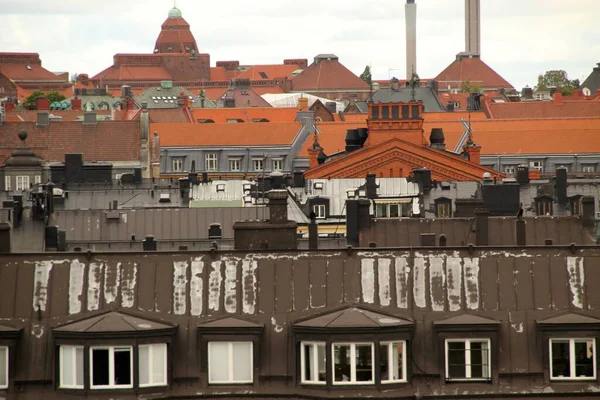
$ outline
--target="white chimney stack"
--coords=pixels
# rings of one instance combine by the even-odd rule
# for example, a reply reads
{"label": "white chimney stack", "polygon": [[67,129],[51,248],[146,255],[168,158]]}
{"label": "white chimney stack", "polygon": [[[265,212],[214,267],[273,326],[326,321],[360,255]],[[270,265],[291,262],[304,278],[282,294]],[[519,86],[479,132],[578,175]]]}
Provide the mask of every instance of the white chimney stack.
{"label": "white chimney stack", "polygon": [[466,42],[465,47],[465,51],[470,54],[476,55],[480,55],[481,49],[481,35],[480,18],[481,20],[480,11],[480,0],[465,0],[465,36]]}
{"label": "white chimney stack", "polygon": [[417,8],[415,0],[407,0],[405,7],[406,29],[406,79],[408,80],[412,79],[413,73],[416,73],[417,67],[416,29],[416,24]]}

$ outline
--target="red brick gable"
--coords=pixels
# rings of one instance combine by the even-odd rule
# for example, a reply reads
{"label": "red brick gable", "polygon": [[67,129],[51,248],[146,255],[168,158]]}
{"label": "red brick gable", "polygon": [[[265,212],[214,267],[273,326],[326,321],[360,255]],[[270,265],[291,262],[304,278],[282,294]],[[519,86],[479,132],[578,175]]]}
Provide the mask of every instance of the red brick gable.
{"label": "red brick gable", "polygon": [[368,91],[370,88],[368,84],[362,80],[343,65],[336,59],[330,60],[323,60],[313,63],[301,73],[294,77],[292,81],[294,91],[325,90],[364,90]]}
{"label": "red brick gable", "polygon": [[478,86],[483,89],[488,89],[512,88],[514,87],[478,57],[471,57],[458,55],[456,60],[440,73],[434,80],[438,82],[440,88],[446,88],[449,86],[452,88],[462,88],[463,84],[469,81],[470,86]]}
{"label": "red brick gable", "polygon": [[82,153],[84,161],[140,161],[140,126],[138,121],[104,121],[93,125],[84,125],[80,122],[70,122],[52,123],[47,127],[39,127],[33,122],[7,123],[0,127],[0,160],[2,164],[20,144],[18,133],[23,129],[29,134],[26,143],[35,154],[47,161],[63,162],[66,153]]}

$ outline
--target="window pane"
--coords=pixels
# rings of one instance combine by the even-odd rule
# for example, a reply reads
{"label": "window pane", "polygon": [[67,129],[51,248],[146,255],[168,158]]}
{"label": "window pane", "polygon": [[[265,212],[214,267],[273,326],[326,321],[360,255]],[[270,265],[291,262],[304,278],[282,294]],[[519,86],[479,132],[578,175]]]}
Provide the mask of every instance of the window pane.
{"label": "window pane", "polygon": [[318,344],[317,347],[318,369],[318,381],[325,382],[326,380],[326,371],[325,350],[325,344]]}
{"label": "window pane", "polygon": [[[60,350],[61,354],[60,366],[61,370],[62,376],[61,386],[70,386],[74,385],[73,379],[75,366],[73,364],[73,353],[76,349],[72,346],[61,346]],[[2,361],[0,357],[0,364]]]}
{"label": "window pane", "polygon": [[403,355],[404,347],[402,343],[391,343],[392,350],[391,354],[392,358],[392,380],[400,380],[404,379],[403,364]]}
{"label": "window pane", "polygon": [[390,217],[398,217],[399,215],[399,208],[398,204],[390,204]]}
{"label": "window pane", "polygon": [[114,385],[131,385],[131,350],[128,348],[116,348],[114,351]]}
{"label": "window pane", "polygon": [[84,348],[82,347],[76,347],[76,359],[75,357],[76,363],[75,367],[76,371],[76,385],[82,387],[83,387],[84,383]]}
{"label": "window pane", "polygon": [[334,345],[334,382],[345,382],[350,381],[351,376],[350,357],[350,345]]}
{"label": "window pane", "polygon": [[389,357],[389,347],[388,349],[389,344],[384,344],[380,346],[380,351],[379,349],[380,358],[379,362],[380,368],[381,380],[384,381],[393,380],[392,374],[390,374]]}
{"label": "window pane", "polygon": [[92,385],[94,386],[109,385],[109,349],[92,349],[92,366],[93,370],[92,379]]}
{"label": "window pane", "polygon": [[229,343],[225,342],[211,342],[209,345],[209,382],[224,382],[229,380]]}
{"label": "window pane", "polygon": [[149,352],[150,346],[139,346],[139,381],[140,385],[148,385],[150,382],[149,369],[150,365]]}
{"label": "window pane", "polygon": [[312,371],[313,361],[312,353],[313,353],[312,345],[308,344],[307,344],[303,346],[304,356],[304,379],[306,380],[310,380],[310,381],[314,380],[314,371]]}
{"label": "window pane", "polygon": [[448,350],[448,378],[466,378],[465,357],[465,342],[447,342]]}
{"label": "window pane", "polygon": [[356,348],[356,380],[360,382],[373,381],[372,351],[372,346],[369,344],[358,345],[357,343]]}
{"label": "window pane", "polygon": [[594,377],[594,340],[587,340],[585,341],[575,341],[576,373],[576,377]]}
{"label": "window pane", "polygon": [[233,381],[239,381],[248,382],[252,381],[252,343],[248,342],[233,342]]}
{"label": "window pane", "polygon": [[470,358],[471,368],[471,378],[489,378],[488,353],[488,342],[471,342]]}
{"label": "window pane", "polygon": [[0,387],[7,387],[8,383],[8,369],[7,365],[8,357],[8,348],[6,347],[0,347]]}
{"label": "window pane", "polygon": [[167,344],[153,344],[152,347],[152,383],[158,384],[166,382],[166,358]]}
{"label": "window pane", "polygon": [[569,346],[569,340],[552,340],[552,377],[567,377],[571,376],[570,369]]}

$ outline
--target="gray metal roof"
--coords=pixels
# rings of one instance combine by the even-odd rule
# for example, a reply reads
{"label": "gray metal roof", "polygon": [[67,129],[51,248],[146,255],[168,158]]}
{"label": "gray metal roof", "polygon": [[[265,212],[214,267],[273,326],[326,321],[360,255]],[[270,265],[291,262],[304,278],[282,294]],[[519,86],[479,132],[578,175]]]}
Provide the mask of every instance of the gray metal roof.
{"label": "gray metal roof", "polygon": [[[109,204],[116,200],[120,209],[166,208],[179,207],[187,207],[187,199],[182,199],[179,188],[174,188],[170,189],[157,187],[157,189],[112,189],[90,190],[68,190],[68,196],[63,199],[64,203],[57,202],[54,209],[83,210],[105,210],[109,209]],[[163,202],[159,201],[162,195],[168,194],[170,201],[166,202],[163,195]]]}
{"label": "gray metal roof", "polygon": [[[187,96],[190,101],[190,108],[201,108],[202,104],[201,99],[198,94],[195,94],[183,87],[176,86],[171,88],[155,87],[148,88],[142,93],[138,95],[134,95],[134,99],[138,105],[145,101],[148,103],[148,109],[178,108],[177,100],[182,92]],[[217,106],[215,102],[205,97],[204,100],[204,108],[214,108]]]}
{"label": "gray metal roof", "polygon": [[[371,100],[375,103],[404,102],[410,102],[412,99],[412,89],[410,88],[402,87],[396,90],[389,88],[379,89],[372,95]],[[424,87],[415,88],[415,93],[414,100],[423,102],[424,110],[426,112],[440,112],[445,111],[445,108],[441,101],[432,88]]]}

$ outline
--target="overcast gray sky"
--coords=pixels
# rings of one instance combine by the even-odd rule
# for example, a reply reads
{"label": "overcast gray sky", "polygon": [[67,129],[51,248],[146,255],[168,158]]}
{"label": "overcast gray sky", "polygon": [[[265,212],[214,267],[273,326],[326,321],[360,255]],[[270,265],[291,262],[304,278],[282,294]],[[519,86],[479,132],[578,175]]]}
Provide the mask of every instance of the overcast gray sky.
{"label": "overcast gray sky", "polygon": [[[281,63],[284,58],[307,58],[311,61],[318,53],[335,53],[344,65],[358,75],[370,63],[375,79],[405,76],[404,0],[232,0],[220,1],[178,0],[177,4],[190,25],[200,50],[211,55],[211,66],[220,60],[238,60],[243,64]],[[95,74],[112,64],[112,56],[116,53],[151,53],[161,25],[173,4],[173,0],[104,0],[97,2],[78,0],[0,0],[0,52],[39,52],[44,66],[49,70]],[[537,75],[551,69],[565,69],[572,79],[585,79],[600,60],[600,31],[596,27],[600,11],[600,0],[482,0],[482,59],[517,88],[535,84]],[[464,47],[464,0],[418,0],[418,73],[423,78],[432,78],[444,69]]]}

